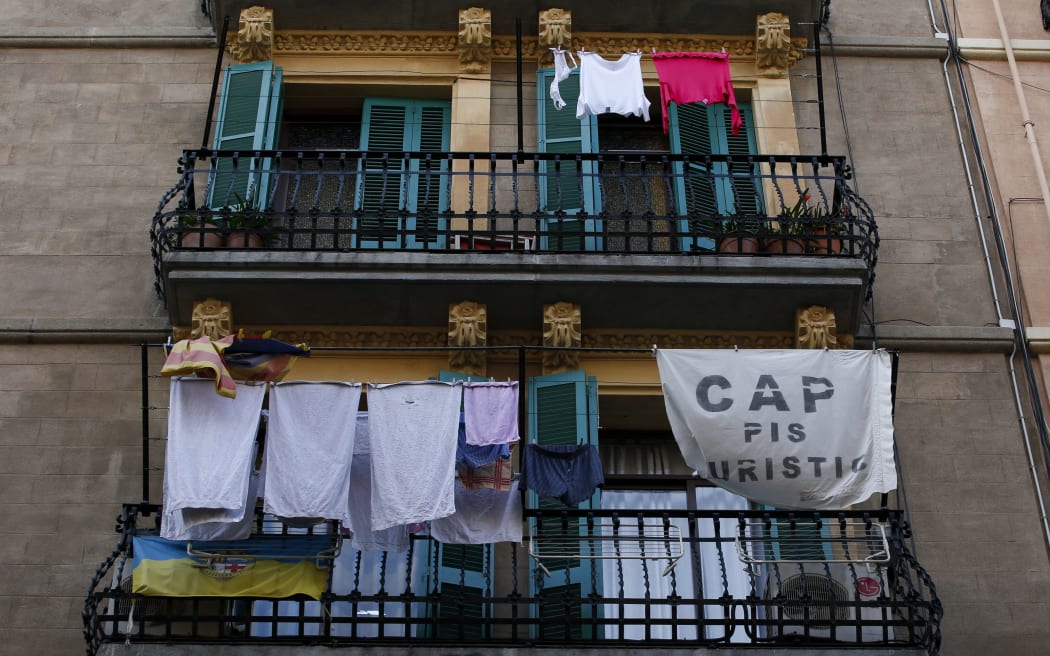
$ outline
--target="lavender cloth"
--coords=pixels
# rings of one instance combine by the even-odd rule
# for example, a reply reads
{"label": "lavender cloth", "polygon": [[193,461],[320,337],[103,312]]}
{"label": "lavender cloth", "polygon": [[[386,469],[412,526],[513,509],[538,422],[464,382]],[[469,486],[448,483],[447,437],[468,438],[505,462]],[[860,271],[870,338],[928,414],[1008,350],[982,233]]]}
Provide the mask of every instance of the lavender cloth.
{"label": "lavender cloth", "polygon": [[508,444],[519,440],[518,423],[518,406],[519,392],[518,381],[509,382],[469,382],[464,384],[463,395],[463,405],[466,429],[466,444],[476,446],[484,446],[496,444]]}

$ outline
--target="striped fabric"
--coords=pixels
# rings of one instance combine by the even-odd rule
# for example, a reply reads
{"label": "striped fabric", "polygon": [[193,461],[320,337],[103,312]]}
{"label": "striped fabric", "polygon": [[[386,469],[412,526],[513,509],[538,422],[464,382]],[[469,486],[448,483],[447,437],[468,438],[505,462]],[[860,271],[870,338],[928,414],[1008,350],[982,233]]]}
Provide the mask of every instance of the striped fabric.
{"label": "striped fabric", "polygon": [[224,363],[222,353],[235,340],[233,335],[214,341],[207,337],[176,342],[169,353],[161,370],[161,374],[168,377],[193,374],[200,377],[214,380],[216,393],[228,398],[236,398],[236,383]]}

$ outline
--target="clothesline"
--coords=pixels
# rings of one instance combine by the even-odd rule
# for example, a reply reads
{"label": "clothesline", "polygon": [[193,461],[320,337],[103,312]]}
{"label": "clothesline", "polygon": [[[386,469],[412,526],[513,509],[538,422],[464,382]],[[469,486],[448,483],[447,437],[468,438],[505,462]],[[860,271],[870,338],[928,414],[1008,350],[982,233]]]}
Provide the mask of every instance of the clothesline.
{"label": "clothesline", "polygon": [[[570,52],[571,49],[564,49],[560,47],[551,47],[547,49],[557,54],[564,52]],[[727,50],[725,46],[722,46],[718,54],[727,54]],[[580,47],[576,52],[587,52],[585,45]],[[634,52],[634,54],[643,54],[642,49],[638,47]],[[654,55],[658,53],[655,47],[652,47],[650,54]],[[717,54],[712,51],[711,54]],[[592,50],[591,52],[596,52]]]}

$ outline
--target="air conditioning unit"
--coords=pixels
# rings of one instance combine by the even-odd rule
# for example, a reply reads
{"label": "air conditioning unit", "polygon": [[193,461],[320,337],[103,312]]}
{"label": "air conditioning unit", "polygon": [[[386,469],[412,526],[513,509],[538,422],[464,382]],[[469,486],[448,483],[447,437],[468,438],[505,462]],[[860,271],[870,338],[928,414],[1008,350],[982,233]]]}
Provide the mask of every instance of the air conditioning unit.
{"label": "air conditioning unit", "polygon": [[765,630],[767,638],[790,638],[824,640],[845,643],[890,642],[894,639],[892,605],[887,603],[888,581],[884,567],[867,564],[813,561],[801,562],[767,563],[764,567]]}

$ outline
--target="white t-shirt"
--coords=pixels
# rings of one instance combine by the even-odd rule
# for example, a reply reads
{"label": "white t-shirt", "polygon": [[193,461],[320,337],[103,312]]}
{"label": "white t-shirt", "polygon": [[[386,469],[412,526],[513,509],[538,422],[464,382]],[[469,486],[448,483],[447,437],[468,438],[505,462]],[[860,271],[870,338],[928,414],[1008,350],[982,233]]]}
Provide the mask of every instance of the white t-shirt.
{"label": "white t-shirt", "polygon": [[577,106],[576,117],[581,119],[585,116],[606,113],[641,116],[648,122],[649,118],[648,110],[650,103],[644,92],[640,63],[641,53],[626,53],[614,62],[607,61],[595,52],[578,52],[580,59],[580,94]]}

